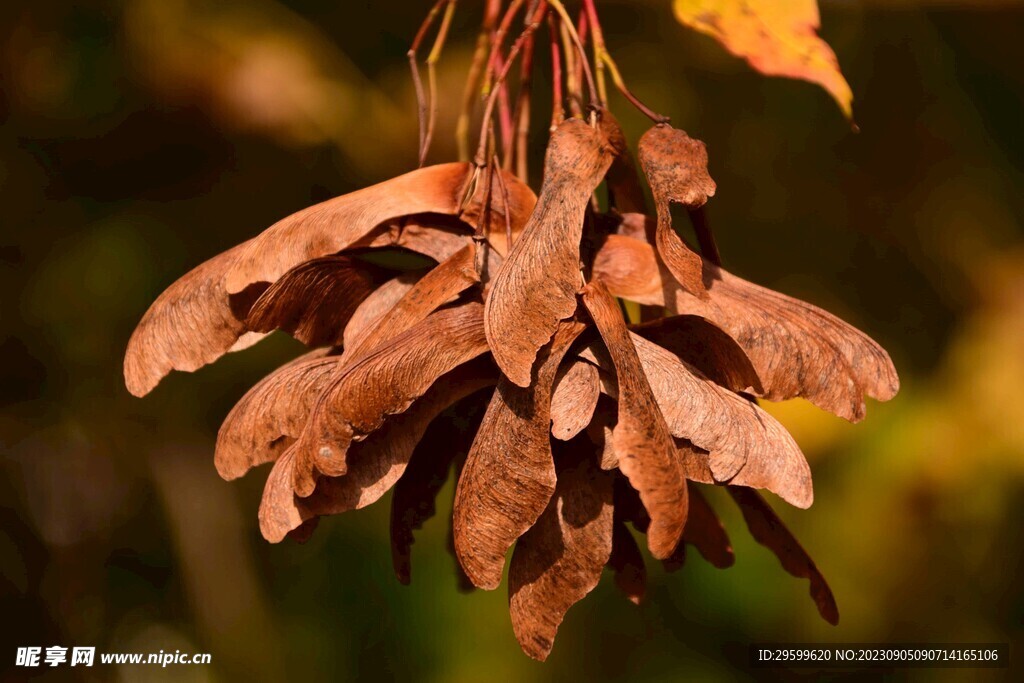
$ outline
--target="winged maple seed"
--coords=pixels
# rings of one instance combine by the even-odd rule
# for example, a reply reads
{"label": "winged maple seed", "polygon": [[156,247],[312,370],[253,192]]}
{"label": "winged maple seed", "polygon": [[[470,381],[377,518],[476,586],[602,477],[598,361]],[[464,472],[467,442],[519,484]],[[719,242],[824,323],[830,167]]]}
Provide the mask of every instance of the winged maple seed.
{"label": "winged maple seed", "polygon": [[[701,489],[725,487],[734,497],[755,540],[773,550],[787,572],[810,581],[812,596],[823,618],[835,624],[839,611],[821,572],[756,489],[768,490],[801,509],[813,503],[810,466],[792,436],[756,402],[801,397],[852,421],[863,418],[865,396],[888,401],[899,387],[888,355],[866,335],[812,305],[752,284],[722,270],[710,252],[693,250],[672,226],[670,203],[697,210],[715,191],[704,144],[661,122],[641,138],[638,159],[655,201],[655,217],[643,215],[643,193],[622,133],[611,114],[596,106],[586,118],[569,117],[553,128],[537,195],[518,177],[487,161],[429,166],[298,212],[188,273],[164,292],[144,316],[128,344],[124,374],[129,390],[141,397],[173,369],[191,371],[278,329],[314,348],[257,383],[229,412],[218,435],[214,462],[220,475],[231,480],[262,464],[270,465],[258,519],[267,540],[307,539],[321,517],[368,506],[393,489],[390,532],[395,573],[404,584],[411,580],[411,549],[417,532],[438,509],[436,498],[454,471],[450,543],[462,585],[492,590],[500,585],[509,549],[508,586],[512,628],[526,654],[544,660],[567,611],[597,585],[606,566],[629,601],[643,600],[648,572],[637,536],[669,572],[683,566],[688,545],[717,568],[735,561],[727,532]],[[388,266],[396,248],[421,254],[430,265],[412,269]],[[642,322],[627,319],[617,298],[649,306]],[[594,198],[605,182],[610,209],[601,212]]]}

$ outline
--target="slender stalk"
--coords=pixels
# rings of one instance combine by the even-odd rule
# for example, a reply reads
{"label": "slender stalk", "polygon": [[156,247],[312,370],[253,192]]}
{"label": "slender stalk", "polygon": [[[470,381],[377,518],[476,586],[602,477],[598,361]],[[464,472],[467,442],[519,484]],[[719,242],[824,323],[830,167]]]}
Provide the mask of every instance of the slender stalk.
{"label": "slender stalk", "polygon": [[562,20],[562,26],[566,28],[569,33],[572,40],[576,47],[587,82],[591,101],[593,105],[597,96],[597,90],[593,75],[588,64],[585,51],[579,35],[570,18],[561,0],[548,0],[549,4],[560,16]]}
{"label": "slender stalk", "polygon": [[562,45],[562,49],[566,65],[566,96],[569,107],[570,115],[577,118],[582,118],[582,83],[582,71],[576,69],[576,62],[579,58],[576,52],[568,31],[564,23],[559,18],[559,28]]}
{"label": "slender stalk", "polygon": [[426,61],[428,73],[429,95],[430,106],[425,133],[421,142],[419,165],[423,167],[431,143],[438,109],[437,98],[437,88],[436,65],[440,58],[449,30],[456,6],[458,0],[449,0],[433,46]]}
{"label": "slender stalk", "polygon": [[[512,116],[509,103],[508,89],[507,82],[502,81],[499,83],[495,83],[494,86],[498,93],[498,104],[497,102],[499,129],[501,136],[502,150],[507,153],[512,144],[512,131],[513,127]],[[500,53],[496,53],[494,60],[496,62],[492,66],[490,72],[495,73],[501,73],[504,67],[504,63]]]}
{"label": "slender stalk", "polygon": [[[531,34],[524,43],[520,68],[519,88],[513,118],[515,133],[515,146],[504,156],[504,167],[510,170],[514,159],[516,167],[516,174],[524,183],[528,183],[528,141],[531,119],[532,79],[534,59],[535,37]],[[532,0],[526,14],[533,17],[540,9],[540,5],[546,4],[546,0]]]}
{"label": "slender stalk", "polygon": [[488,45],[491,34],[494,30],[501,12],[502,0],[487,0],[485,13],[477,39],[462,97],[460,112],[457,120],[455,134],[459,160],[464,161],[469,161],[469,131],[473,108],[476,101],[476,96],[488,54]]}
{"label": "slender stalk", "polygon": [[561,51],[559,45],[559,29],[555,26],[559,20],[557,16],[549,14],[548,19],[550,38],[552,73],[552,114],[550,130],[554,130],[565,118],[563,98]]}
{"label": "slender stalk", "polygon": [[[584,49],[588,42],[589,35],[588,22],[585,14],[585,10],[581,9],[576,24],[576,31],[579,38],[579,43]],[[578,92],[582,92],[583,69],[589,64],[584,51],[575,62],[574,67],[574,75],[576,82],[581,85],[578,88]],[[583,102],[582,95],[578,95],[579,107],[583,108]],[[599,91],[592,96],[592,99],[599,99]]]}
{"label": "slender stalk", "polygon": [[452,0],[437,0],[422,22],[407,53],[417,101],[417,107],[419,130],[420,167],[423,165],[424,145],[427,135],[428,106],[417,62],[417,52],[427,32],[444,4],[452,2]]}
{"label": "slender stalk", "polygon": [[512,65],[522,49],[523,44],[537,29],[543,16],[542,11],[546,11],[546,7],[539,7],[537,12],[530,18],[523,31],[511,47],[500,73],[495,81],[494,85],[499,87],[492,88],[485,105],[481,133],[477,151],[473,162],[482,169],[486,162],[486,150],[488,138],[488,128],[498,95],[501,91],[500,85],[505,82]]}
{"label": "slender stalk", "polygon": [[603,56],[606,51],[602,30],[598,21],[593,0],[584,0],[584,12],[593,35],[593,55],[595,66],[595,76],[602,105],[607,105],[607,88],[605,78],[605,62]]}
{"label": "slender stalk", "polygon": [[[627,87],[616,64],[606,48],[603,35],[594,0],[584,0],[584,5],[593,34],[595,58],[598,63],[598,71],[603,77],[603,67],[607,66],[616,87],[625,98],[635,107],[658,124],[670,123],[669,117],[654,112],[639,100]],[[599,79],[598,83],[599,87],[604,87]]]}
{"label": "slender stalk", "polygon": [[493,86],[492,78],[497,74],[501,64],[500,55],[507,34],[515,17],[524,6],[525,0],[512,0],[501,21],[491,38],[491,47],[487,62],[489,68],[484,74],[483,95],[488,96]]}

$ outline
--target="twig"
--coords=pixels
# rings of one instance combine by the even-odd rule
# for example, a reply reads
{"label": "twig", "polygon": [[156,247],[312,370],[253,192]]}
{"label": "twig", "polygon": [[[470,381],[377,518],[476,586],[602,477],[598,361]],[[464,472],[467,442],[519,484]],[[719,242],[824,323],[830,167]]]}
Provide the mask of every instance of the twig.
{"label": "twig", "polygon": [[561,52],[559,45],[559,29],[556,28],[556,24],[559,20],[555,15],[549,14],[548,18],[550,38],[552,73],[552,109],[551,130],[555,129],[565,118],[562,84],[562,75]]}
{"label": "twig", "polygon": [[513,44],[510,49],[501,71],[494,83],[497,87],[493,87],[486,102],[483,115],[483,123],[479,142],[474,162],[477,166],[482,168],[486,162],[486,150],[488,135],[488,128],[497,97],[500,92],[500,86],[506,79],[513,63],[521,50],[525,40],[534,33],[543,17],[539,10],[546,10],[546,8],[538,8],[538,12],[532,16],[523,31]]}
{"label": "twig", "polygon": [[438,109],[437,98],[436,65],[440,59],[458,0],[449,0],[437,35],[432,49],[426,61],[428,75],[430,107],[426,129],[421,145],[419,165],[423,167],[431,143]]}
{"label": "twig", "polygon": [[417,52],[426,34],[443,5],[453,0],[438,0],[424,19],[407,53],[411,71],[417,102],[419,133],[420,166],[423,166],[423,151],[427,133],[427,127],[428,107],[417,63]]}
{"label": "twig", "polygon": [[[528,141],[531,118],[532,78],[534,58],[535,39],[532,34],[525,40],[520,68],[519,89],[513,119],[516,139],[514,148],[505,155],[504,164],[505,168],[511,169],[513,158],[516,164],[516,174],[524,183],[528,183]],[[546,0],[532,0],[527,12],[530,17],[542,10],[540,6],[546,4]]]}
{"label": "twig", "polygon": [[562,20],[562,26],[566,28],[577,49],[585,76],[587,81],[590,97],[592,104],[596,103],[597,91],[593,75],[588,64],[585,51],[579,35],[572,23],[571,19],[566,11],[564,6],[560,0],[547,0],[554,10],[559,14]]}
{"label": "twig", "polygon": [[[627,87],[616,64],[606,48],[594,0],[584,0],[584,4],[594,36],[594,44],[595,58],[598,62],[599,73],[603,73],[602,65],[606,65],[618,90],[631,104],[659,125],[669,123],[669,117],[656,113],[640,101]],[[598,85],[603,88],[603,84],[599,80]],[[606,97],[603,92],[602,98]]]}
{"label": "twig", "polygon": [[463,161],[469,161],[469,133],[470,121],[480,81],[488,54],[488,43],[501,11],[501,0],[487,0],[487,5],[472,58],[462,98],[459,116],[457,120],[455,136],[459,159]]}

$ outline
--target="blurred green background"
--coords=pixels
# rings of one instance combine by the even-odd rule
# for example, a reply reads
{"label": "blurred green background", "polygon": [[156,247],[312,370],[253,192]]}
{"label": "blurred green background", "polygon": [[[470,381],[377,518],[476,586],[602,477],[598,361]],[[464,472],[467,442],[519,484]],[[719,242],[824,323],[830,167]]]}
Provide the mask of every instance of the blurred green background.
{"label": "blurred green background", "polygon": [[[430,522],[414,548],[414,583],[402,588],[392,575],[387,540],[388,502],[324,521],[307,545],[264,543],[255,520],[263,473],[230,484],[219,480],[211,461],[218,422],[248,387],[300,347],[282,334],[193,375],[174,374],[143,401],[128,396],[121,379],[122,353],[133,326],[158,293],[187,269],[300,208],[415,167],[416,112],[404,54],[428,2],[281,0],[7,0],[0,5],[0,455],[0,681],[51,673],[12,667],[16,645],[94,645],[100,650],[212,652],[212,666],[61,668],[64,680],[513,680],[704,681],[811,677],[813,672],[749,671],[746,645],[758,641],[998,641],[1024,653],[1024,588],[1020,582],[1024,528],[1024,259],[1020,218],[1024,213],[1024,10],[1012,2],[822,2],[823,30],[853,88],[860,134],[853,134],[829,96],[808,83],[760,77],[713,42],[675,23],[668,0],[600,1],[606,38],[634,92],[708,145],[719,192],[708,208],[727,267],[740,275],[823,306],[865,330],[890,351],[904,381],[901,394],[853,426],[797,401],[773,407],[812,460],[818,502],[807,512],[777,506],[828,577],[841,607],[838,628],[819,621],[803,582],[786,575],[770,552],[752,542],[726,499],[714,497],[736,548],[737,566],[717,572],[694,555],[682,571],[668,575],[652,564],[648,601],[638,608],[622,599],[607,576],[591,596],[570,611],[547,664],[522,656],[509,626],[506,591],[458,593],[440,516]],[[442,107],[432,160],[453,159],[452,125],[482,3],[463,0],[440,71]],[[891,671],[893,680],[999,680],[1010,672]],[[634,143],[647,125],[619,98],[613,108]]]}

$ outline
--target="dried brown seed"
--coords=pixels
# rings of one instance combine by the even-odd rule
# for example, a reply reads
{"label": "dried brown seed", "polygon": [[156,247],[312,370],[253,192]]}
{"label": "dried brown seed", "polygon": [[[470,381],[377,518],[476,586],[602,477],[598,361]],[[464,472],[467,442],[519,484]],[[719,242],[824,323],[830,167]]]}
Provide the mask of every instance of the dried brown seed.
{"label": "dried brown seed", "polygon": [[384,279],[384,270],[345,256],[330,256],[306,262],[288,271],[259,297],[250,310],[245,322],[247,328],[259,332],[270,332],[276,329],[282,329],[309,346],[335,345],[341,342],[343,330],[352,314],[361,303]]}
{"label": "dried brown seed", "polygon": [[404,273],[387,281],[367,297],[354,312],[345,328],[343,335],[343,349],[349,349],[355,348],[366,334],[373,329],[382,316],[392,309],[403,296],[426,274],[427,270],[417,270]]}
{"label": "dried brown seed", "polygon": [[864,394],[885,402],[898,392],[899,380],[888,354],[874,341],[862,332],[815,306],[745,281],[713,266],[706,266],[710,276],[712,297],[707,303],[683,296],[677,298],[676,309],[680,312],[700,315],[718,323],[744,348],[759,373],[764,390],[760,395],[772,400],[805,397],[816,405],[851,421],[859,421],[865,414]]}
{"label": "dried brown seed", "polygon": [[[170,370],[194,371],[231,350],[244,349],[262,337],[248,333],[243,322],[258,294],[290,269],[312,259],[335,254],[359,242],[385,222],[413,214],[459,214],[464,194],[471,182],[474,168],[468,164],[454,163],[424,168],[365,189],[313,206],[283,219],[258,236],[207,261],[175,282],[150,307],[129,341],[124,364],[125,381],[129,391],[138,396],[146,395]],[[421,251],[441,261],[462,246],[458,233],[413,220],[394,239],[382,238],[381,245],[395,245]],[[514,233],[519,233],[535,202],[532,191],[509,173],[502,176],[509,191],[509,217]],[[471,228],[481,217],[480,198],[476,195],[461,215]],[[491,203],[490,221],[504,225],[503,208]],[[494,240],[496,252],[505,252],[505,235]]]}
{"label": "dried brown seed", "polygon": [[701,316],[720,326],[742,347],[753,364],[762,383],[764,397],[775,400],[803,397],[819,407],[852,421],[860,421],[865,413],[864,394],[884,402],[898,392],[899,380],[888,354],[868,336],[829,313],[810,304],[746,281],[712,264],[704,263],[705,279],[708,283],[709,301],[700,301],[680,291],[664,272],[660,273],[651,247],[638,240],[612,235],[607,238],[595,261],[594,276],[605,282],[616,295],[646,304],[665,305],[676,312]]}
{"label": "dried brown seed", "polygon": [[259,292],[245,292],[230,300],[224,288],[224,276],[239,254],[244,251],[249,243],[243,243],[205,262],[177,280],[158,297],[143,316],[129,340],[124,361],[125,384],[131,393],[140,397],[148,393],[172,370],[191,372],[215,360],[233,348],[246,331],[242,321]]}
{"label": "dried brown seed", "polygon": [[552,460],[550,402],[556,373],[563,356],[584,327],[581,323],[571,320],[560,323],[552,341],[542,352],[536,379],[530,387],[524,389],[503,378],[494,393],[458,483],[454,511],[455,548],[461,565],[475,585],[488,590],[496,588],[500,582],[506,553],[511,546],[537,519],[548,503],[555,488],[555,468]]}
{"label": "dried brown seed", "polygon": [[644,372],[641,362],[616,302],[601,282],[591,282],[583,289],[583,301],[593,320],[614,363],[618,386],[618,413],[616,425],[612,431],[612,446],[618,459],[619,467],[639,494],[652,519],[648,535],[649,550],[658,559],[669,555],[678,543],[686,521],[687,503],[686,487],[669,431]]}
{"label": "dried brown seed", "polygon": [[600,396],[600,376],[597,367],[588,362],[574,359],[564,363],[556,380],[551,402],[551,433],[555,438],[565,441],[572,439],[590,424]]}
{"label": "dried brown seed", "polygon": [[634,334],[633,341],[644,373],[671,433],[711,452],[709,463],[717,482],[725,481],[772,490],[792,504],[805,509],[813,500],[810,468],[798,445],[778,421],[753,403],[711,382],[699,372],[656,344]]}
{"label": "dried brown seed", "polygon": [[476,245],[467,238],[463,238],[464,246],[423,276],[400,299],[373,324],[354,346],[347,348],[345,352],[346,361],[350,362],[374,350],[383,342],[401,333],[443,305],[455,300],[462,291],[479,282],[479,278],[475,268]]}
{"label": "dried brown seed", "polygon": [[681,203],[689,209],[700,207],[715,193],[716,187],[708,172],[707,165],[708,161],[706,148],[702,142],[690,138],[685,132],[666,125],[658,125],[647,131],[641,138],[639,144],[639,159],[654,196],[657,214],[656,241],[659,255],[680,285],[688,292],[702,298],[706,298],[702,274],[700,257],[687,246],[673,228],[670,210],[670,202]]}
{"label": "dried brown seed", "polygon": [[323,202],[282,219],[249,242],[239,254],[227,273],[226,288],[229,293],[239,292],[254,283],[275,281],[289,269],[305,261],[339,252],[357,243],[378,226],[403,216],[429,213],[459,215],[463,197],[473,177],[473,166],[465,163],[449,163],[418,169],[376,185]]}
{"label": "dried brown seed", "polygon": [[426,393],[401,414],[390,416],[381,427],[363,441],[353,445],[348,454],[347,473],[338,477],[321,477],[316,483],[315,490],[307,497],[296,496],[292,488],[293,468],[297,466],[298,451],[293,447],[277,461],[267,481],[260,510],[261,531],[267,540],[278,543],[287,533],[313,517],[335,514],[364,507],[375,502],[391,488],[403,473],[416,446],[434,418],[455,402],[496,381],[496,375],[491,362],[464,364],[439,378]]}
{"label": "dried brown seed", "polygon": [[218,434],[215,456],[215,464],[220,475],[227,480],[238,478],[257,465],[276,460],[287,447],[300,435],[315,401],[337,367],[340,359],[336,356],[328,356],[329,349],[319,349],[306,354],[274,371],[250,389],[234,407],[225,419]]}
{"label": "dried brown seed", "polygon": [[510,612],[514,631],[524,652],[533,658],[543,661],[549,654],[559,626],[569,608],[589,593],[598,583],[611,554],[613,533],[612,476],[596,467],[588,456],[565,462],[560,456],[556,490],[544,512],[516,544],[509,570]]}
{"label": "dried brown seed", "polygon": [[549,341],[559,322],[574,314],[580,281],[580,242],[582,238],[584,214],[591,195],[603,177],[617,151],[609,142],[609,125],[604,118],[596,129],[577,119],[568,119],[552,133],[546,157],[544,180],[536,206],[521,236],[495,276],[487,299],[485,316],[487,336],[495,359],[505,375],[519,387],[530,385],[532,368],[539,349]]}
{"label": "dried brown seed", "polygon": [[804,549],[759,493],[749,488],[729,486],[728,490],[739,506],[749,530],[755,540],[772,551],[779,559],[784,569],[793,576],[800,578],[807,578],[810,582],[810,594],[822,617],[831,624],[836,625],[839,619],[838,609],[833,595],[819,569]]}
{"label": "dried brown seed", "polygon": [[677,315],[629,326],[632,332],[652,342],[674,354],[717,384],[736,392],[761,393],[761,384],[755,368],[743,349],[724,330],[702,317],[693,315]]}
{"label": "dried brown seed", "polygon": [[[647,380],[671,434],[712,452],[705,460],[716,483],[727,482],[772,490],[794,505],[805,508],[814,501],[810,469],[798,445],[780,423],[753,403],[721,387],[670,352],[634,333],[629,333]],[[599,346],[592,344],[581,351],[581,357],[595,362],[610,372],[614,365]],[[615,449],[605,438],[602,467],[615,467],[619,459]],[[617,383],[605,381],[601,387],[609,396],[618,397]],[[694,464],[681,459],[681,465],[688,466]]]}
{"label": "dried brown seed", "polygon": [[322,392],[315,405],[307,424],[295,446],[294,488],[301,497],[313,492],[316,471],[331,476],[340,476],[346,472],[346,451],[353,440],[361,440],[378,428],[387,416],[401,413],[430,387],[439,376],[486,352],[487,346],[483,332],[482,305],[468,302],[461,306],[436,312],[391,340],[389,344],[349,364]]}

